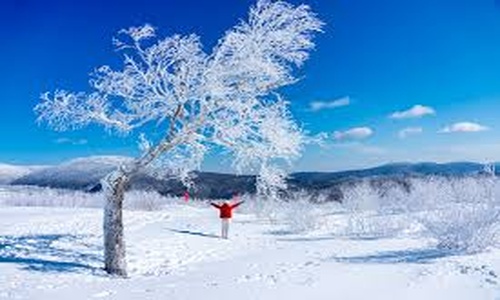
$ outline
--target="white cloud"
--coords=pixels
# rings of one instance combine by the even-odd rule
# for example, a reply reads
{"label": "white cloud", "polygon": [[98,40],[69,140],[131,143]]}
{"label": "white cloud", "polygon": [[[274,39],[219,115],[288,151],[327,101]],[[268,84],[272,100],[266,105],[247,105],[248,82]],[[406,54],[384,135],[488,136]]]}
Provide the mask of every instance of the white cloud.
{"label": "white cloud", "polygon": [[390,115],[390,118],[395,119],[403,119],[414,118],[418,118],[422,117],[426,115],[434,115],[436,114],[435,110],[431,107],[420,105],[414,105],[413,107],[407,110],[403,111],[397,111]]}
{"label": "white cloud", "polygon": [[374,132],[371,128],[367,127],[355,127],[357,128],[352,128],[346,131],[336,131],[332,134],[334,139],[339,141],[346,140],[358,140],[365,139],[373,135],[375,133]]}
{"label": "white cloud", "polygon": [[347,106],[351,104],[350,98],[348,96],[342,98],[331,101],[314,101],[310,103],[310,111],[314,111],[314,112],[326,109],[334,109],[340,107]]}
{"label": "white cloud", "polygon": [[445,127],[438,132],[444,133],[463,132],[479,132],[489,130],[489,128],[480,124],[471,122],[459,122]]}
{"label": "white cloud", "polygon": [[74,140],[67,138],[59,138],[54,141],[54,142],[58,144],[65,144],[80,145],[84,145],[88,143],[89,142],[85,139],[82,139]]}
{"label": "white cloud", "polygon": [[408,128],[401,129],[398,133],[399,138],[403,139],[411,135],[415,135],[419,134],[423,132],[423,128],[421,127],[406,127]]}

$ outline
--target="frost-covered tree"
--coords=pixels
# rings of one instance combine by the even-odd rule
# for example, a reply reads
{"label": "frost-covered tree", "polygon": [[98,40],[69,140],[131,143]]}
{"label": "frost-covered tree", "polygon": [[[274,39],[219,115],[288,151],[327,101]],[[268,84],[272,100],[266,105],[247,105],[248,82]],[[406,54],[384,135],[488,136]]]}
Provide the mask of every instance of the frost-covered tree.
{"label": "frost-covered tree", "polygon": [[111,132],[122,134],[151,130],[162,133],[160,138],[150,140],[141,132],[140,141],[143,154],[131,163],[122,166],[102,180],[106,198],[104,221],[105,271],[126,277],[125,248],[123,238],[122,205],[126,185],[134,173],[159,166],[185,180],[190,171],[198,169],[207,151],[214,148],[231,154],[236,170],[260,173],[259,187],[266,182],[279,185],[283,177],[276,167],[278,161],[289,162],[300,154],[304,141],[303,132],[290,115],[287,102],[276,92],[278,88],[297,82],[293,74],[307,58],[314,45],[312,39],[315,33],[321,31],[322,23],[307,5],[295,6],[283,1],[260,0],[250,10],[248,18],[225,33],[210,54],[205,52],[197,35],[176,35],[161,39],[157,38],[155,29],[149,25],[122,30],[114,41],[116,46],[124,55],[123,67],[116,69],[106,65],[98,68],[90,75],[91,92],[71,92],[60,90],[42,95],[42,101],[35,108],[39,120],[58,130],[76,129],[93,124],[102,125]]}

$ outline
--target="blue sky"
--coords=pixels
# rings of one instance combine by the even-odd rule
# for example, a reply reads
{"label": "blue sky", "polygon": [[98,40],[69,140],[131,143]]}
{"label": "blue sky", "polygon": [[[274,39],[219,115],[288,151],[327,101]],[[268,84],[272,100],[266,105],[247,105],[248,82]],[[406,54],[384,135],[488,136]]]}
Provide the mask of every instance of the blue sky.
{"label": "blue sky", "polygon": [[[325,31],[317,40],[317,48],[301,71],[302,81],[281,91],[292,103],[292,111],[301,124],[312,133],[327,132],[329,137],[325,147],[310,146],[295,166],[295,170],[319,170],[324,171],[364,167],[396,161],[479,161],[500,160],[500,66],[500,7],[492,0],[423,0],[417,1],[395,0],[293,0],[289,2],[310,4],[326,24]],[[56,89],[83,90],[87,88],[88,74],[95,67],[119,62],[119,57],[113,50],[111,39],[119,29],[149,23],[158,28],[162,35],[194,32],[200,35],[206,47],[211,48],[224,31],[246,16],[247,9],[255,1],[243,0],[207,0],[76,1],[8,0],[2,2],[0,13],[0,126],[0,162],[24,164],[56,163],[73,157],[102,154],[135,155],[138,147],[132,137],[123,139],[111,136],[99,128],[60,133],[36,124],[33,108],[42,92]],[[210,170],[227,170],[210,156],[204,168]]]}

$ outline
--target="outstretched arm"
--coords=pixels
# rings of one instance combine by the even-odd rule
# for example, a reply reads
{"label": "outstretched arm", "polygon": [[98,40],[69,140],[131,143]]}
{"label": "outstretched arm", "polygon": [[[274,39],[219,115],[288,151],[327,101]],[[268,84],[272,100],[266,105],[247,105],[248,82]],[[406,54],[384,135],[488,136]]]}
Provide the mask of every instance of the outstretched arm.
{"label": "outstretched arm", "polygon": [[235,204],[231,205],[231,208],[235,208],[239,206],[240,205],[246,201],[241,201]]}
{"label": "outstretched arm", "polygon": [[222,208],[221,207],[220,205],[214,203],[210,203],[211,205],[218,209]]}

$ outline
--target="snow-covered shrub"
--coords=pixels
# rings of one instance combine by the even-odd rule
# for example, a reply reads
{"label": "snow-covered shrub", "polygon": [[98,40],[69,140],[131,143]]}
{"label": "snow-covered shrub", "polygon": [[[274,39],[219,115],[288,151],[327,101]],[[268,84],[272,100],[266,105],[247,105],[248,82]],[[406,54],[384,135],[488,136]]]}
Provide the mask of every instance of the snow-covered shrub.
{"label": "snow-covered shrub", "polygon": [[343,189],[343,197],[342,201],[344,208],[353,213],[360,212],[366,213],[364,212],[378,211],[382,203],[380,197],[376,191],[370,185],[368,181],[362,181],[362,182],[349,186]]}
{"label": "snow-covered shrub", "polygon": [[241,196],[241,200],[245,201],[245,204],[239,207],[238,211],[245,213],[249,213],[254,214],[260,219],[272,223],[277,223],[283,219],[284,206],[287,204],[284,201],[273,198],[267,197],[263,197],[256,195],[252,195],[246,194]]}
{"label": "snow-covered shrub", "polygon": [[[468,253],[481,251],[497,243],[494,229],[500,215],[500,200],[497,191],[499,187],[497,179],[492,176],[479,176],[463,178],[432,178],[416,181],[410,198],[418,205],[420,213],[416,214],[417,219],[423,226],[427,235],[437,241],[437,248]],[[416,211],[415,206],[410,206],[408,211]]]}
{"label": "snow-covered shrub", "polygon": [[[343,197],[342,204],[347,214],[347,219],[345,225],[337,231],[342,235],[358,238],[376,238],[383,237],[395,234],[398,230],[402,230],[400,222],[395,222],[391,214],[401,206],[402,200],[400,189],[394,187],[384,190],[374,187],[369,180],[365,180],[358,183],[345,186],[342,191]],[[383,218],[378,218],[379,215],[383,215]]]}
{"label": "snow-covered shrub", "polygon": [[497,207],[481,204],[471,204],[465,205],[456,204],[434,211],[429,211],[419,218],[420,221],[424,226],[428,235],[437,241],[437,247],[441,249],[469,253],[479,252],[497,243],[496,228],[500,211]]}
{"label": "snow-covered shrub", "polygon": [[64,190],[47,188],[27,187],[11,187],[0,194],[0,204],[8,206],[39,206],[62,207],[102,207],[103,199],[95,194],[90,194],[78,191]]}
{"label": "snow-covered shrub", "polygon": [[[88,193],[77,191],[47,188],[27,187],[10,187],[0,193],[0,205],[11,206],[29,206],[52,207],[74,207],[97,208],[102,208],[104,201],[104,196],[100,193]],[[124,208],[131,210],[140,210],[151,211],[160,210],[166,205],[170,203],[179,203],[180,199],[169,197],[165,197],[154,191],[130,191],[126,193],[126,198],[124,202]]]}
{"label": "snow-covered shrub", "polygon": [[240,199],[245,200],[245,204],[238,210],[244,213],[249,213],[254,214],[262,221],[285,226],[284,231],[292,233],[301,233],[315,230],[324,226],[324,219],[323,217],[326,213],[335,211],[339,209],[339,204],[335,202],[327,203],[315,203],[327,196],[319,195],[313,195],[305,191],[298,191],[287,195],[286,198],[280,198],[276,199],[270,198],[261,199],[255,195],[245,195]]}
{"label": "snow-covered shrub", "polygon": [[388,188],[365,181],[346,187],[343,191],[344,196],[343,205],[349,214],[347,223],[345,227],[345,234],[357,237],[374,237],[419,231],[427,236],[436,240],[437,247],[449,250],[464,252],[477,252],[496,244],[498,240],[495,234],[499,224],[500,208],[500,183],[494,176],[472,176],[470,177],[431,177],[406,179],[409,183],[409,189],[405,191],[399,184]]}
{"label": "snow-covered shrub", "polygon": [[359,239],[374,239],[392,237],[402,234],[408,234],[420,231],[422,226],[411,217],[411,215],[402,213],[382,213],[375,211],[348,211],[344,222],[335,226],[328,226],[328,228],[331,232],[341,236]]}
{"label": "snow-covered shrub", "polygon": [[291,201],[284,204],[284,216],[287,226],[287,230],[294,233],[306,232],[313,231],[322,227],[323,225],[323,220],[322,216],[325,212],[324,209],[325,205],[321,204],[313,204],[310,198],[312,196],[307,194],[300,192],[293,195]]}
{"label": "snow-covered shrub", "polygon": [[134,191],[130,191],[125,194],[124,209],[135,210],[154,211],[161,210],[166,204],[170,203],[174,203],[176,200],[173,198],[165,197],[161,195],[155,191],[143,191],[138,190]]}

